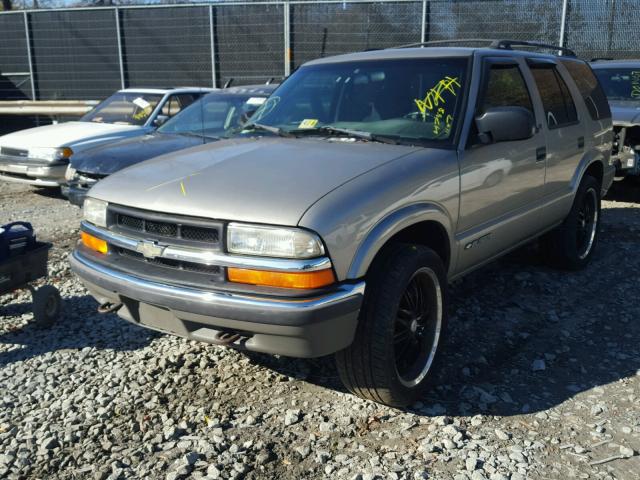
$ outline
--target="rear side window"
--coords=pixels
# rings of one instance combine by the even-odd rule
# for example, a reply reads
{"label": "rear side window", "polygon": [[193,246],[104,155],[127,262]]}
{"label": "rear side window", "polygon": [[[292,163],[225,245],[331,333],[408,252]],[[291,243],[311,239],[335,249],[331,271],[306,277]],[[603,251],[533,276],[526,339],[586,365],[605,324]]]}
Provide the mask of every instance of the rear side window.
{"label": "rear side window", "polygon": [[532,102],[526,84],[518,66],[516,65],[501,65],[497,64],[491,66],[486,89],[479,112],[480,114],[491,108],[509,106],[518,106],[528,109],[533,114]]}
{"label": "rear side window", "polygon": [[562,62],[568,71],[574,81],[584,100],[589,113],[593,120],[598,120],[612,117],[611,116],[609,105],[605,94],[596,76],[588,65],[579,61],[563,60]]}
{"label": "rear side window", "polygon": [[547,64],[539,65],[533,64],[530,67],[542,100],[548,127],[551,129],[557,128],[577,122],[577,115],[575,105],[566,84],[559,74],[555,67]]}

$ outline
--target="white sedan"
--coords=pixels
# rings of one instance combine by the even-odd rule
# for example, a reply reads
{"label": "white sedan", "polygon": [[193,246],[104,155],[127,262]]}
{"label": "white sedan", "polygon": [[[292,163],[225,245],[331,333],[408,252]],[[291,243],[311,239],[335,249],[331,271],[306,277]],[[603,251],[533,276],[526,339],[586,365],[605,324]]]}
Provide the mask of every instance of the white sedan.
{"label": "white sedan", "polygon": [[126,89],[119,91],[99,104],[78,121],[67,122],[28,129],[0,136],[0,180],[23,183],[45,187],[57,187],[65,182],[65,173],[70,157],[75,153],[108,142],[141,135],[148,133],[200,97],[213,90],[206,88],[174,88],[170,89]]}

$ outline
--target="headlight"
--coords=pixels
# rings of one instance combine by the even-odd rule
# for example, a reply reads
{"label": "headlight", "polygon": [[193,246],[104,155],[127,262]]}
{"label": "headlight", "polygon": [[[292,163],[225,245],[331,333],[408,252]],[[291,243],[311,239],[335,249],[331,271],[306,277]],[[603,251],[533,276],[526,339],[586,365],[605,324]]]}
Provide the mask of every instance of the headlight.
{"label": "headlight", "polygon": [[68,159],[73,153],[72,149],[68,147],[57,148],[43,147],[35,147],[29,149],[29,158],[30,158],[48,161],[55,161]]}
{"label": "headlight", "polygon": [[84,201],[83,210],[83,219],[95,225],[106,228],[107,226],[107,209],[108,203],[88,196]]}
{"label": "headlight", "polygon": [[312,258],[324,255],[324,248],[320,239],[317,235],[301,229],[291,228],[271,227],[230,223],[227,229],[227,248],[230,253],[288,258]]}

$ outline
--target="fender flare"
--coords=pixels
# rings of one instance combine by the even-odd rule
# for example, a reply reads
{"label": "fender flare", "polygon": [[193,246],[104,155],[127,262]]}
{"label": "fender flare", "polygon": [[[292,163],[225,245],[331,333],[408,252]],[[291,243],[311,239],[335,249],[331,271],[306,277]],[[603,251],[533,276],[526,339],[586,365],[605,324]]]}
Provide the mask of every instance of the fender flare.
{"label": "fender flare", "polygon": [[392,212],[380,220],[368,233],[358,247],[355,255],[349,267],[347,274],[347,279],[356,279],[364,277],[370,265],[377,254],[390,238],[407,227],[426,221],[433,221],[439,224],[445,229],[448,238],[450,255],[449,272],[453,268],[456,257],[452,233],[453,223],[444,209],[436,204],[428,203],[419,203],[406,206]]}
{"label": "fender flare", "polygon": [[575,194],[588,168],[595,163],[600,163],[603,171],[603,183],[602,188],[605,188],[604,184],[607,167],[604,159],[598,151],[598,153],[591,151],[585,154],[580,161],[578,168],[577,168],[571,181],[571,191]]}

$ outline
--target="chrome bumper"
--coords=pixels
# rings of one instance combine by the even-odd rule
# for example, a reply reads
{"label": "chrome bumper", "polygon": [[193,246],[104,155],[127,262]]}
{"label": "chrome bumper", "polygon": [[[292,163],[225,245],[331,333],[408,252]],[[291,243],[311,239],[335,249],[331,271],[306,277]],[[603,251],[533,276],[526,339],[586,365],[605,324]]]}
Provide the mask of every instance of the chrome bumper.
{"label": "chrome bumper", "polygon": [[279,298],[201,289],[155,282],[109,268],[88,258],[75,250],[70,258],[71,267],[99,302],[122,303],[123,307],[117,312],[120,316],[139,325],[197,340],[215,343],[215,336],[220,332],[232,332],[241,334],[241,340],[229,346],[243,349],[299,357],[314,357],[326,355],[345,348],[352,342],[357,324],[357,319],[364,295],[365,283],[342,284],[325,294],[309,298]]}
{"label": "chrome bumper", "polygon": [[65,173],[67,168],[67,164],[57,164],[51,165],[44,162],[31,161],[25,158],[19,160],[8,157],[0,157],[0,180],[18,183],[24,183],[38,186],[49,187],[56,187],[65,182]]}

